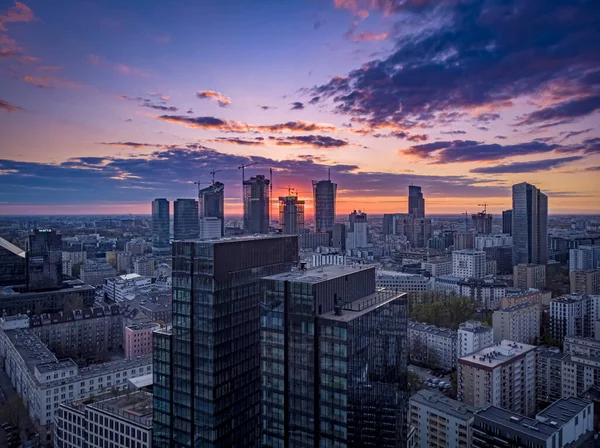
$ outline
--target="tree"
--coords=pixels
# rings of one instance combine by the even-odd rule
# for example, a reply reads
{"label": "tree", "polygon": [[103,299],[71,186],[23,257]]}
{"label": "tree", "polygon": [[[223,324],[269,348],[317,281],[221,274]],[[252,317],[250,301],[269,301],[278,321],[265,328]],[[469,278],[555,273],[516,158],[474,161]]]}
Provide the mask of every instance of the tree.
{"label": "tree", "polygon": [[411,320],[447,328],[457,330],[461,323],[472,318],[478,306],[477,302],[473,299],[468,297],[449,297],[445,300],[428,304],[415,304],[410,314]]}
{"label": "tree", "polygon": [[409,371],[407,377],[408,387],[408,391],[409,395],[412,395],[421,389],[422,383],[421,377],[415,372],[413,371]]}

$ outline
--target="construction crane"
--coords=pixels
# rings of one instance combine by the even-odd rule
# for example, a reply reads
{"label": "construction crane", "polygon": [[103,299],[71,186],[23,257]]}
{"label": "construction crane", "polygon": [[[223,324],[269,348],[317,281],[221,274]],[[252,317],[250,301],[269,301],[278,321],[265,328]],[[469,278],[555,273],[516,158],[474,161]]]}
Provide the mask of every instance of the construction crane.
{"label": "construction crane", "polygon": [[489,204],[485,203],[482,203],[484,204],[476,204],[479,206],[484,207],[483,210],[483,214],[486,214],[487,210],[487,205]]}
{"label": "construction crane", "polygon": [[197,185],[198,190],[198,194],[200,194],[201,186],[203,184],[207,184],[206,182],[202,182],[199,180],[193,183],[196,185]]}
{"label": "construction crane", "polygon": [[214,185],[215,181],[215,174],[220,172],[223,170],[212,170],[210,173],[212,177],[212,182]]}
{"label": "construction crane", "polygon": [[237,168],[242,170],[242,181],[246,180],[245,179],[245,171],[244,173],[245,168],[258,164],[258,162],[254,162],[240,166]]}

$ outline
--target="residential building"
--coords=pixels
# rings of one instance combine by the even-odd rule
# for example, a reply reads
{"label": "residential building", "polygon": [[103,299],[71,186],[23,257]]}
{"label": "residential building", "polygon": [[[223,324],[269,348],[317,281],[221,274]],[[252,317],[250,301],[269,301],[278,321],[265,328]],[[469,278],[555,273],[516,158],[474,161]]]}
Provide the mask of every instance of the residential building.
{"label": "residential building", "polygon": [[409,185],[408,202],[408,213],[416,218],[425,218],[425,200],[420,186]]}
{"label": "residential building", "polygon": [[[481,308],[488,310],[495,310],[500,308],[501,300],[505,296],[507,288],[507,283],[490,278],[480,279],[471,278],[466,280],[459,279],[455,293],[461,296],[473,298],[480,304]],[[436,281],[440,281],[439,277]]]}
{"label": "residential building", "polygon": [[576,354],[569,354],[562,360],[561,381],[562,386],[561,393],[562,398],[580,396],[591,387],[600,385],[599,377],[600,379],[600,358],[592,357]]}
{"label": "residential building", "polygon": [[453,270],[453,264],[452,260],[440,259],[439,260],[421,261],[421,269],[429,273],[432,277],[436,277],[442,275],[447,275],[452,274]]}
{"label": "residential building", "polygon": [[479,235],[475,237],[475,249],[480,250],[484,250],[484,248],[489,247],[508,246],[512,246],[512,236],[505,234],[490,234],[486,235]]}
{"label": "residential building", "polygon": [[[220,237],[225,235],[224,198],[224,184],[220,182],[214,182],[210,186],[203,188],[199,188],[198,192],[199,202],[199,213],[200,221],[205,221],[205,227],[210,220],[211,226],[217,219],[220,226],[220,233],[214,237]],[[208,236],[201,231],[200,237],[204,239],[212,238],[213,233]]]}
{"label": "residential building", "polygon": [[480,251],[469,249],[463,250],[454,250],[452,253],[452,257],[453,275],[458,277],[469,278],[482,278],[485,276],[486,266],[486,256],[484,251]]}
{"label": "residential building", "polygon": [[269,214],[270,210],[269,195],[269,190],[270,180],[263,175],[257,175],[243,181],[244,220],[244,231],[251,234],[265,234],[269,233],[270,218]]}
{"label": "residential building", "polygon": [[416,428],[416,447],[421,448],[471,448],[471,426],[474,420],[475,407],[460,402],[435,392],[427,390],[422,390],[410,397],[410,424]]}
{"label": "residential building", "polygon": [[548,197],[533,185],[527,183],[513,184],[512,205],[513,265],[526,264],[546,265],[548,258]]}
{"label": "residential building", "polygon": [[198,202],[194,199],[178,199],[174,201],[174,220],[173,224],[174,234],[174,240],[195,239],[199,238],[199,217]]}
{"label": "residential building", "polygon": [[347,228],[344,223],[335,223],[333,227],[331,245],[334,247],[340,248],[343,252],[346,248]]}
{"label": "residential building", "polygon": [[600,269],[588,270],[578,270],[570,271],[570,292],[573,294],[600,294]]}
{"label": "residential building", "polygon": [[467,230],[465,231],[458,231],[453,234],[453,246],[454,250],[474,249],[475,243],[476,233],[472,231]]}
{"label": "residential building", "polygon": [[489,327],[483,327],[480,321],[469,320],[459,325],[457,347],[457,357],[462,357],[490,346],[493,344],[493,329]]}
{"label": "residential building", "polygon": [[562,394],[562,364],[565,359],[568,358],[568,354],[561,352],[557,347],[539,347],[537,350],[537,369],[536,373],[537,387],[537,396],[538,408],[543,407],[561,398]]}
{"label": "residential building", "polygon": [[109,446],[140,448],[152,448],[152,394],[141,391],[137,391],[116,397],[112,394],[105,394],[93,399],[87,398],[60,404],[56,413],[55,434],[55,447],[66,448],[103,448]]}
{"label": "residential building", "polygon": [[600,340],[596,340],[589,338],[566,336],[563,341],[563,349],[565,354],[580,355],[592,358],[600,358]]}
{"label": "residential building", "polygon": [[447,294],[461,295],[461,287],[459,284],[464,282],[466,280],[464,278],[452,275],[441,275],[434,278],[433,289],[437,291],[441,291]]}
{"label": "residential building", "polygon": [[[148,243],[142,240],[133,240],[126,243],[125,247],[125,251],[129,253],[134,256],[137,255],[142,255],[147,251]],[[150,252],[152,249],[152,245],[150,245]]]}
{"label": "residential building", "polygon": [[553,338],[559,341],[563,340],[565,336],[587,337],[591,338],[595,338],[595,322],[600,318],[600,295],[584,295],[573,294],[556,298],[550,301],[550,331]]}
{"label": "residential building", "polygon": [[514,287],[525,290],[532,288],[537,289],[543,289],[546,285],[546,265],[520,264],[513,267],[513,281]]}
{"label": "residential building", "polygon": [[145,255],[134,258],[133,263],[133,273],[145,277],[155,277],[155,260],[154,255]]}
{"label": "residential building", "polygon": [[600,245],[581,245],[576,248],[569,249],[569,271],[580,270],[595,270],[600,268]]}
{"label": "residential building", "polygon": [[262,280],[263,298],[261,313],[262,438],[261,446],[269,447],[292,446],[332,446],[395,447],[406,443],[408,398],[405,382],[401,380],[407,373],[408,349],[406,343],[407,302],[403,293],[376,289],[374,266],[357,267],[350,271],[340,266],[328,266],[321,269],[302,270],[266,277]]}
{"label": "residential building", "polygon": [[313,191],[315,232],[331,232],[333,229],[336,215],[335,211],[337,184],[328,179],[319,181],[314,180],[312,181]]}
{"label": "residential building", "polygon": [[60,288],[62,284],[62,246],[61,235],[54,230],[46,229],[35,229],[29,236],[26,256],[27,264],[27,290],[30,292],[41,291]]}
{"label": "residential building", "polygon": [[3,238],[0,237],[0,287],[3,286],[23,285],[27,283],[27,261],[25,251],[16,246]]}
{"label": "residential building", "polygon": [[122,252],[117,254],[117,270],[119,274],[126,274],[131,272],[132,266],[132,252]]}
{"label": "residential building", "polygon": [[512,235],[512,221],[513,211],[511,210],[506,210],[502,212],[502,233],[510,235]]}
{"label": "residential building", "polygon": [[133,359],[142,356],[147,356],[152,355],[152,337],[153,331],[159,327],[156,323],[150,322],[143,322],[125,327],[124,346],[124,354],[126,359]]}
{"label": "residential building", "polygon": [[477,234],[484,234],[484,235],[492,233],[492,224],[493,216],[484,211],[472,215],[472,221],[474,229]]}
{"label": "residential building", "polygon": [[298,261],[298,236],[274,236],[253,236],[204,241],[176,241],[173,245],[173,329],[161,329],[153,334],[153,355],[157,373],[154,378],[154,447],[186,447],[192,441],[202,447],[246,447],[258,444],[260,432],[260,371],[259,348],[260,324],[259,315],[261,308],[260,279],[269,275],[289,271]]}
{"label": "residential building", "polygon": [[155,256],[160,257],[170,256],[171,252],[170,243],[170,204],[168,200],[164,198],[157,198],[152,203],[152,252]]}
{"label": "residential building", "polygon": [[62,271],[63,275],[68,276],[72,276],[72,267],[73,265],[71,260],[67,259],[63,259],[62,262]]}
{"label": "residential building", "polygon": [[105,279],[115,277],[117,274],[117,270],[112,266],[105,262],[100,262],[93,260],[88,260],[80,267],[80,279],[84,282],[93,286],[100,286],[104,284]]}
{"label": "residential building", "polygon": [[287,196],[279,197],[279,223],[282,234],[292,235],[296,235],[300,233],[304,230],[304,209],[305,201],[297,199],[299,198],[291,194]]}
{"label": "residential building", "polygon": [[524,291],[520,289],[507,288],[505,297],[501,298],[501,308],[508,308],[523,303],[528,302],[536,304],[540,306],[540,310],[547,305],[549,305],[552,295],[550,291],[542,291],[535,289],[531,289]]}
{"label": "residential building", "polygon": [[540,339],[541,314],[539,305],[531,303],[521,303],[521,304],[511,307],[494,311],[493,316],[493,322],[494,342],[498,342],[502,340],[509,340],[520,343],[533,344],[538,344]]}
{"label": "residential building", "polygon": [[489,260],[487,259],[487,255],[486,253],[485,271],[485,275],[488,276],[492,276],[492,277],[497,275],[497,264],[495,260]]}
{"label": "residential building", "polygon": [[395,271],[377,270],[376,277],[376,281],[377,287],[384,288],[391,290],[408,293],[408,298],[410,303],[417,303],[419,299],[425,292],[433,290],[433,286],[436,280],[417,274],[411,274]]}
{"label": "residential building", "polygon": [[582,447],[593,441],[593,404],[589,401],[572,397],[567,399],[560,399],[536,415],[535,419],[524,416],[519,413],[494,406],[490,406],[476,412],[472,426],[472,448],[509,447],[554,448],[561,447]]}
{"label": "residential building", "polygon": [[479,408],[489,404],[511,411],[532,416],[536,408],[536,368],[537,364],[535,346],[504,340],[484,349],[458,359],[458,400]]}
{"label": "residential building", "polygon": [[456,367],[457,357],[457,349],[458,335],[456,331],[416,322],[408,322],[408,335],[410,362],[443,371],[451,371]]}

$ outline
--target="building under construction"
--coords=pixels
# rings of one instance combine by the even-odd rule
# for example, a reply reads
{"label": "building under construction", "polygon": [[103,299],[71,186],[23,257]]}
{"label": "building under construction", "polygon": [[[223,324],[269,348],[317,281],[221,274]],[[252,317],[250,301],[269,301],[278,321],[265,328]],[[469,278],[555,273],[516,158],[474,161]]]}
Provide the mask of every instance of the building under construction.
{"label": "building under construction", "polygon": [[254,234],[259,233],[265,234],[269,233],[269,190],[270,180],[266,179],[264,175],[258,175],[243,181],[244,222],[244,228],[245,232]]}
{"label": "building under construction", "polygon": [[205,188],[199,189],[198,193],[199,201],[199,216],[202,221],[205,218],[216,218],[220,219],[221,231],[221,236],[224,236],[224,229],[225,225],[224,220],[224,184],[220,182],[213,182],[211,185]]}
{"label": "building under construction", "polygon": [[289,195],[283,197],[279,197],[279,223],[283,234],[292,235],[301,233],[304,228],[304,209],[305,201],[299,200],[297,196]]}
{"label": "building under construction", "polygon": [[475,231],[479,234],[492,234],[492,215],[488,214],[485,210],[483,211],[472,215],[472,220]]}

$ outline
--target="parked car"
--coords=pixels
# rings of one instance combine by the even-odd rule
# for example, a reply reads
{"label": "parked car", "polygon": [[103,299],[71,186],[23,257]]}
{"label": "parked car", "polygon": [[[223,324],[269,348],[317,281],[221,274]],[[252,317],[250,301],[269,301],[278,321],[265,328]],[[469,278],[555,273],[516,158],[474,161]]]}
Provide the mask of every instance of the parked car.
{"label": "parked car", "polygon": [[435,378],[431,380],[432,384],[437,385],[439,384],[440,380],[437,378]]}

